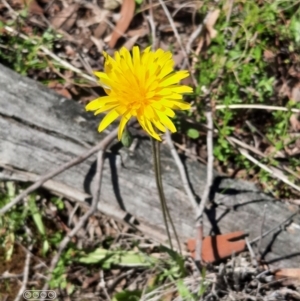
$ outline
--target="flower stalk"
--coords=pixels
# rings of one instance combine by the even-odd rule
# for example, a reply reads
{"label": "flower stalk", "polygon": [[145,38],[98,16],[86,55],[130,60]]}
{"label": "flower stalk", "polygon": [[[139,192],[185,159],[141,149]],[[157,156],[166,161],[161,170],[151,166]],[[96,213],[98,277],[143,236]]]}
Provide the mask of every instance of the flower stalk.
{"label": "flower stalk", "polygon": [[172,240],[168,223],[168,218],[171,225],[171,227],[175,236],[176,241],[178,245],[178,249],[181,255],[181,248],[179,239],[172,219],[169,210],[167,206],[165,197],[163,189],[162,179],[161,172],[160,148],[160,142],[153,138],[151,138],[152,146],[153,160],[155,176],[156,184],[158,190],[161,207],[163,215],[163,218],[170,246],[173,251],[173,245]]}

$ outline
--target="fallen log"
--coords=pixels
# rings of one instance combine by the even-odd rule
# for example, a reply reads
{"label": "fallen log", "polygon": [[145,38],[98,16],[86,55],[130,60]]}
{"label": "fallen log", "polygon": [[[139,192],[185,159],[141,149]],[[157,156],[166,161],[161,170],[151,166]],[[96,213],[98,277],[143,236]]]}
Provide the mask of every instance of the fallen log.
{"label": "fallen log", "polygon": [[[73,101],[68,100],[30,79],[23,77],[0,65],[0,178],[29,182],[35,181],[38,177],[85,152],[99,141],[118,124],[113,124],[108,130],[100,134],[96,130],[101,116],[94,117],[91,113],[85,112],[83,106]],[[206,211],[204,223],[205,235],[225,233],[242,230],[249,234],[249,241],[260,237],[261,233],[276,229],[262,239],[262,249],[265,253],[263,259],[273,267],[298,267],[300,263],[300,219],[299,208],[274,199],[260,191],[253,183],[230,179],[215,173],[212,190],[214,205]],[[153,172],[150,141],[146,137],[138,139],[138,145],[132,153],[116,141],[107,155],[105,162],[101,193],[101,201],[98,205],[99,210],[119,220],[129,220],[131,216],[135,217],[144,233],[159,241],[165,241],[166,238],[160,205]],[[187,238],[194,236],[195,214],[185,192],[176,166],[166,145],[162,145],[161,150],[162,168],[164,187],[169,209],[182,243],[186,242]],[[96,154],[87,160],[46,182],[44,186],[53,192],[73,200],[89,203],[95,174]],[[206,179],[206,166],[186,158],[184,162],[190,183],[195,194],[201,195]],[[292,213],[297,213],[287,228],[285,223],[278,227],[280,223],[285,221]],[[265,205],[266,211],[263,229],[261,227]]]}

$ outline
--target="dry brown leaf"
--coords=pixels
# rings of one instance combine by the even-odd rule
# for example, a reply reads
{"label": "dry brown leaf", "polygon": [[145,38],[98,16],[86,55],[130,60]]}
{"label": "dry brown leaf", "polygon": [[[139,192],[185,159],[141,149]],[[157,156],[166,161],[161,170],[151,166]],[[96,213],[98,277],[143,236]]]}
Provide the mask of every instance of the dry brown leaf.
{"label": "dry brown leaf", "polygon": [[272,156],[274,158],[279,158],[283,159],[287,157],[286,156],[285,152],[280,150],[276,150],[276,148],[272,145],[271,145],[267,147],[264,153],[267,156]]}
{"label": "dry brown leaf", "polygon": [[70,58],[74,58],[76,55],[76,53],[74,49],[71,45],[66,45],[65,48],[65,54]]}
{"label": "dry brown leaf", "polygon": [[121,17],[117,23],[116,27],[115,27],[108,45],[110,48],[114,48],[118,40],[125,32],[128,28],[132,20],[134,15],[135,5],[135,0],[124,0],[122,4],[121,11]]}
{"label": "dry brown leaf", "polygon": [[264,60],[268,61],[272,61],[275,57],[275,54],[271,51],[266,49],[265,51],[264,49],[264,55],[263,53]]}
{"label": "dry brown leaf", "polygon": [[86,278],[83,283],[82,286],[83,289],[86,289],[92,284],[99,281],[100,277],[100,273],[95,273],[93,276],[89,277]]}
{"label": "dry brown leaf", "polygon": [[52,89],[57,93],[63,96],[68,99],[72,99],[72,96],[66,88],[61,84],[54,81],[48,84],[48,87]]}
{"label": "dry brown leaf", "polygon": [[104,44],[104,41],[101,39],[97,38],[93,36],[90,37],[91,40],[95,45],[96,46],[99,53],[102,53]]}
{"label": "dry brown leaf", "polygon": [[128,34],[129,39],[125,42],[123,46],[129,50],[131,50],[136,43],[136,42],[139,38],[143,37],[149,33],[148,29],[144,28],[140,28],[140,29],[128,31],[127,36]]}
{"label": "dry brown leaf", "polygon": [[104,0],[104,8],[108,10],[114,10],[120,6],[122,2],[122,0]]}
{"label": "dry brown leaf", "polygon": [[142,27],[138,29],[129,30],[127,33],[127,36],[130,37],[136,36],[141,37],[143,37],[147,35],[148,33],[149,35],[149,31],[148,27]]}
{"label": "dry brown leaf", "polygon": [[35,1],[37,0],[22,0],[21,2],[28,8],[28,12],[31,14],[39,15],[43,15],[44,12],[40,5]]}
{"label": "dry brown leaf", "polygon": [[180,66],[182,62],[185,57],[184,53],[180,50],[179,50],[177,54],[173,55],[173,59],[175,64],[175,66]]}
{"label": "dry brown leaf", "polygon": [[108,25],[106,22],[100,22],[93,32],[93,36],[96,38],[102,38],[102,37],[107,29]]}
{"label": "dry brown leaf", "polygon": [[291,126],[293,130],[293,131],[297,131],[300,130],[300,123],[298,119],[297,114],[292,114],[289,121],[290,121]]}
{"label": "dry brown leaf", "polygon": [[291,99],[297,102],[300,102],[300,83],[299,83],[293,87],[292,90],[291,95]]}
{"label": "dry brown leaf", "polygon": [[97,10],[92,12],[96,15],[85,19],[79,20],[78,19],[77,23],[76,23],[78,27],[89,27],[95,24],[102,23],[106,20],[108,15],[109,15],[109,11],[107,10],[100,10],[102,11]]}
{"label": "dry brown leaf", "polygon": [[124,47],[130,51],[136,43],[137,39],[138,41],[139,36],[137,35],[135,36],[134,36],[128,39],[127,40],[124,44],[123,47]]}
{"label": "dry brown leaf", "polygon": [[76,4],[72,4],[67,7],[63,9],[59,12],[52,18],[50,20],[51,23],[54,28],[57,29],[61,28],[67,31],[73,26],[76,21],[76,17],[74,17],[74,14],[77,13],[77,12],[79,8],[79,4],[75,3]]}
{"label": "dry brown leaf", "polygon": [[208,14],[204,21],[205,30],[203,30],[198,42],[197,48],[195,52],[195,57],[193,60],[193,66],[195,65],[197,61],[197,57],[201,51],[205,43],[207,47],[211,43],[211,39],[212,39],[217,36],[217,31],[213,28],[218,18],[220,13],[219,9],[213,11]]}
{"label": "dry brown leaf", "polygon": [[[291,99],[296,102],[300,102],[300,83],[299,83],[296,85],[291,89],[290,96]],[[299,119],[299,114],[292,114],[290,118],[290,123],[293,130],[294,131],[299,131],[300,129],[300,123],[298,119]]]}
{"label": "dry brown leaf", "polygon": [[298,78],[299,80],[300,76],[300,66],[296,64],[294,65],[293,65],[289,68],[288,73],[291,76],[295,78]]}
{"label": "dry brown leaf", "polygon": [[211,39],[215,38],[217,34],[217,31],[213,28],[219,16],[221,10],[217,9],[211,12],[210,12],[206,18],[205,23],[206,28],[209,34]]}
{"label": "dry brown leaf", "polygon": [[300,268],[282,268],[284,269],[280,269],[275,272],[275,278],[278,279],[287,278],[291,278],[300,282]]}

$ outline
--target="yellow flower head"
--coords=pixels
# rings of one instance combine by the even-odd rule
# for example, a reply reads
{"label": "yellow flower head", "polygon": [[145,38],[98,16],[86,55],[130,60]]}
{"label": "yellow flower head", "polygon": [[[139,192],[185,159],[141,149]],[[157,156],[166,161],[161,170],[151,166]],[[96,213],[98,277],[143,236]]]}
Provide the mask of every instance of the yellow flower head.
{"label": "yellow flower head", "polygon": [[100,124],[98,128],[99,132],[103,131],[106,127],[119,117],[121,117],[118,133],[118,138],[120,141],[125,125],[131,117],[136,117],[143,129],[151,136],[160,141],[162,140],[152,125],[164,133],[167,127],[172,132],[176,132],[176,129],[169,117],[174,117],[175,114],[173,110],[186,110],[190,108],[190,104],[182,100],[184,93],[190,93],[194,90],[190,87],[178,84],[181,79],[185,78],[189,75],[188,71],[174,71],[174,63],[171,52],[160,49],[154,52],[147,48],[144,52],[140,53],[139,47],[134,47],[131,56],[128,50],[123,47],[120,51],[115,52],[114,59],[104,52],[105,59],[104,72],[94,72],[99,79],[99,83],[104,89],[107,95],[96,99],[90,102],[86,107],[86,111],[95,111],[95,115],[107,111],[109,111]]}

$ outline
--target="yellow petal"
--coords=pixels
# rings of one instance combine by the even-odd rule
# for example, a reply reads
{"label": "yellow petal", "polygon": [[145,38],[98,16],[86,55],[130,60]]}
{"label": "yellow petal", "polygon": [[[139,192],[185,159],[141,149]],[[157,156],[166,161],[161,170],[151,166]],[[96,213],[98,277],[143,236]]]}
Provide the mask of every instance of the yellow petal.
{"label": "yellow petal", "polygon": [[154,119],[150,121],[153,122],[153,123],[161,132],[165,133],[166,131],[166,127],[162,125],[163,124],[159,122],[159,120]]}
{"label": "yellow petal", "polygon": [[145,118],[146,131],[154,138],[160,141],[161,141],[161,138],[160,137],[156,132],[153,127],[151,122],[147,119]]}
{"label": "yellow petal", "polygon": [[91,111],[96,110],[103,105],[103,101],[100,99],[103,97],[99,97],[101,98],[98,98],[92,101],[85,106],[85,110],[87,111]]}
{"label": "yellow petal", "polygon": [[118,87],[115,82],[110,79],[111,78],[106,78],[102,77],[99,81],[100,85],[107,89],[113,90],[111,89],[118,90]]}
{"label": "yellow petal", "polygon": [[122,50],[122,54],[124,57],[124,61],[126,61],[126,63],[130,70],[132,71],[133,69],[132,57],[131,57],[130,53],[127,48],[124,47],[120,50]]}
{"label": "yellow petal", "polygon": [[105,105],[97,110],[96,111],[94,114],[95,115],[102,113],[109,110],[117,107],[118,106],[118,102],[115,103],[106,105]]}
{"label": "yellow petal", "polygon": [[170,117],[174,117],[175,116],[175,112],[172,110],[167,106],[164,106],[160,103],[162,102],[154,102],[151,104],[152,108],[154,108],[155,111],[159,110],[161,112]]}
{"label": "yellow petal", "polygon": [[151,48],[151,46],[148,46],[143,52],[143,54],[146,54],[150,52]]}
{"label": "yellow petal", "polygon": [[159,86],[162,87],[166,87],[175,84],[177,84],[180,80],[189,76],[189,72],[184,70],[174,73],[169,75],[160,82]]}
{"label": "yellow petal", "polygon": [[[145,118],[144,114],[141,114],[141,113],[137,115],[137,119],[142,128],[151,136],[156,139],[160,141],[161,141],[161,138],[157,135],[152,126],[150,122],[150,126],[149,123],[149,121]],[[152,127],[152,131],[151,128],[151,126]]]}
{"label": "yellow petal", "polygon": [[172,94],[172,90],[168,88],[164,88],[160,89],[157,93],[159,95],[160,95],[164,96]]}
{"label": "yellow petal", "polygon": [[191,108],[191,105],[189,103],[181,101],[171,100],[164,100],[160,102],[162,103],[161,104],[167,107],[177,110],[187,110]]}
{"label": "yellow petal", "polygon": [[160,48],[159,48],[155,51],[154,55],[155,53],[155,57],[159,58],[163,56],[163,55],[167,53],[168,52],[163,52],[165,51]]}
{"label": "yellow petal", "polygon": [[176,129],[173,123],[165,114],[160,112],[161,111],[156,111],[157,114],[159,118],[159,121],[169,129],[172,133],[176,132]]}
{"label": "yellow petal", "polygon": [[175,93],[182,94],[189,93],[193,93],[193,89],[191,87],[183,85],[179,85],[181,86],[171,87],[169,88]]}
{"label": "yellow petal", "polygon": [[99,126],[98,129],[99,132],[103,131],[107,126],[108,126],[115,120],[120,116],[118,112],[115,110],[110,111],[105,117],[104,117]]}
{"label": "yellow petal", "polygon": [[97,71],[94,71],[93,74],[99,78],[104,77],[108,77],[106,73]]}
{"label": "yellow petal", "polygon": [[183,95],[182,94],[172,93],[172,94],[166,97],[165,98],[165,99],[176,100],[176,101],[181,100],[183,99]]}
{"label": "yellow petal", "polygon": [[126,124],[129,120],[131,117],[131,115],[129,114],[124,114],[122,118],[121,119],[118,130],[118,140],[120,141],[122,137],[123,132]]}
{"label": "yellow petal", "polygon": [[86,108],[85,106],[86,111],[91,111],[96,110],[104,106],[105,105],[117,102],[117,98],[116,97],[106,96],[102,96],[104,97],[100,97],[92,101],[88,104],[87,103]]}
{"label": "yellow petal", "polygon": [[162,79],[166,76],[170,74],[173,70],[173,64],[174,66],[173,62],[168,64],[162,68],[158,75],[159,78]]}
{"label": "yellow petal", "polygon": [[175,112],[171,109],[168,107],[164,107],[163,105],[163,107],[160,111],[168,116],[172,118],[175,116]]}
{"label": "yellow petal", "polygon": [[158,115],[157,115],[155,110],[150,106],[148,106],[144,113],[145,113],[145,117],[151,121],[160,131],[165,132],[166,130],[166,129],[161,123],[159,120]]}
{"label": "yellow petal", "polygon": [[132,51],[133,55],[133,65],[140,64],[140,52],[139,47],[135,46],[134,46]]}

